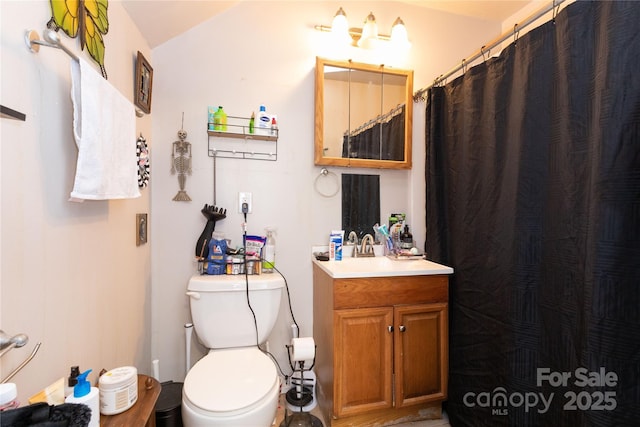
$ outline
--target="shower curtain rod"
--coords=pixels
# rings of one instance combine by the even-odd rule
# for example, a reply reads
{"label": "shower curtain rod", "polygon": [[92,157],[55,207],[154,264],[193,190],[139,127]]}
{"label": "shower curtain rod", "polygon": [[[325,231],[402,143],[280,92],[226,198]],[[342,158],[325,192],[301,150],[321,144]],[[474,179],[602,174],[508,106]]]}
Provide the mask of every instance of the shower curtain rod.
{"label": "shower curtain rod", "polygon": [[346,131],[344,133],[345,136],[354,136],[364,130],[373,125],[384,122],[386,119],[394,116],[404,108],[404,104],[399,104],[386,113],[380,115],[372,119],[361,125],[354,130],[350,132]]}
{"label": "shower curtain rod", "polygon": [[515,24],[513,30],[504,33],[482,47],[467,59],[463,59],[460,64],[454,67],[444,74],[438,76],[430,86],[418,90],[413,96],[414,102],[425,101],[424,94],[431,88],[438,85],[446,79],[460,70],[465,68],[471,63],[482,56],[490,54],[490,50],[508,39],[512,37],[517,41],[519,30],[525,27],[536,21],[550,11],[554,10],[553,20],[557,14],[556,8],[567,0],[554,0],[532,14],[523,21]]}

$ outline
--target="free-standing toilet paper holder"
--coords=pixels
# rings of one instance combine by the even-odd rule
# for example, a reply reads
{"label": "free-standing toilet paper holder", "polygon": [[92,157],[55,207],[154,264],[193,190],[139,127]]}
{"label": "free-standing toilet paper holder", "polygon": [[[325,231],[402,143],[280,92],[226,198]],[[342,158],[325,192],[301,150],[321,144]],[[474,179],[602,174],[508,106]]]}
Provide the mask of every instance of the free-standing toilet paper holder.
{"label": "free-standing toilet paper holder", "polygon": [[[288,411],[286,404],[284,408],[284,419],[279,427],[323,427],[322,421],[308,412],[304,412],[304,408],[310,404],[313,399],[313,389],[315,386],[315,380],[310,378],[305,379],[305,372],[310,372],[315,364],[316,346],[312,338],[294,338],[291,345],[286,345],[290,367],[293,371],[291,378],[292,388],[286,393],[285,397],[288,403],[300,410],[296,411]],[[309,360],[309,339],[313,346],[313,351],[312,362],[310,366],[305,368],[305,362]],[[301,352],[298,346],[302,347]]]}

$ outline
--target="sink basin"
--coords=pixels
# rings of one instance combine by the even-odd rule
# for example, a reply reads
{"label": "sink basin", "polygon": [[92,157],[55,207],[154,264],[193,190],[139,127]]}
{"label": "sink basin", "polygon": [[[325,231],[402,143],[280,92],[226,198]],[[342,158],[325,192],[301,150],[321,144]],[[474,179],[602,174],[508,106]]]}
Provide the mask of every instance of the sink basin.
{"label": "sink basin", "polygon": [[422,259],[402,261],[392,260],[385,256],[377,256],[375,257],[366,257],[362,258],[346,257],[339,261],[319,261],[313,258],[313,263],[329,274],[332,278],[351,278],[374,277],[405,276],[448,274],[454,273],[452,268]]}

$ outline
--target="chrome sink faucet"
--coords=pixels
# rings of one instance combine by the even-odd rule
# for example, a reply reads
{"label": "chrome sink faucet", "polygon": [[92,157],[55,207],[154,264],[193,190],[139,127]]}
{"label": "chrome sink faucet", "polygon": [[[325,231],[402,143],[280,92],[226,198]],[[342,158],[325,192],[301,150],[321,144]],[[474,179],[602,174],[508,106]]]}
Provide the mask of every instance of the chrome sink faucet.
{"label": "chrome sink faucet", "polygon": [[347,244],[352,244],[355,246],[357,246],[358,242],[358,238],[356,233],[355,231],[351,231],[348,236],[347,242],[349,243]]}
{"label": "chrome sink faucet", "polygon": [[374,247],[373,249],[374,241],[374,237],[370,234],[366,234],[362,239],[362,240],[359,252],[356,245],[356,250],[354,253],[358,257],[375,257]]}

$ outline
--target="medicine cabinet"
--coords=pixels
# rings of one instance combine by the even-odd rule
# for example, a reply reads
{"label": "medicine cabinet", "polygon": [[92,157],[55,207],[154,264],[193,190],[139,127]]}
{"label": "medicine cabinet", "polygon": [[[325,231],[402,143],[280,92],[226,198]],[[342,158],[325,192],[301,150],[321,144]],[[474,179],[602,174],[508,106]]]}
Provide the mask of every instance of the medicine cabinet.
{"label": "medicine cabinet", "polygon": [[335,61],[317,57],[316,63],[315,108],[315,139],[314,160],[316,165],[397,169],[411,169],[413,86],[413,71],[347,61]]}

